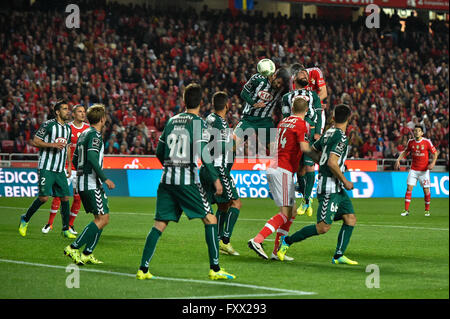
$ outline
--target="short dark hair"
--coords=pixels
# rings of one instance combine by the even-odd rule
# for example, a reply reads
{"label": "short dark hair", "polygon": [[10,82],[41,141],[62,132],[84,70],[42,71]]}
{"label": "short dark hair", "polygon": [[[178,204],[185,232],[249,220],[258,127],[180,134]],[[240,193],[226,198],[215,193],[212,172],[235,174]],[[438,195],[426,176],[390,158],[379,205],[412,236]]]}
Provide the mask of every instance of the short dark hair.
{"label": "short dark hair", "polygon": [[183,98],[187,109],[194,109],[198,107],[200,105],[202,97],[202,89],[199,83],[191,83],[185,88]]}
{"label": "short dark hair", "polygon": [[222,111],[225,107],[227,105],[228,99],[228,95],[227,93],[223,91],[215,92],[212,98],[212,104],[215,111]]}
{"label": "short dark hair", "polygon": [[418,124],[414,126],[414,130],[415,128],[419,128],[423,131],[421,132],[425,131],[423,130],[423,126]]}
{"label": "short dark hair", "polygon": [[334,110],[334,117],[335,123],[340,123],[338,124],[344,123],[348,120],[351,114],[351,110],[349,106],[345,104],[340,104],[336,106]]}

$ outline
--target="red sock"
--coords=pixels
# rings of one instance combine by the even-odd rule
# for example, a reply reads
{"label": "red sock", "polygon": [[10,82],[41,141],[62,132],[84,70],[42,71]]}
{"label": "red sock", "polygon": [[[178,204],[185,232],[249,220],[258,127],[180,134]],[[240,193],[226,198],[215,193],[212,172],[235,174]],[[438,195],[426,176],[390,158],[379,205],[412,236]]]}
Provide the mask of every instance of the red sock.
{"label": "red sock", "polygon": [[425,200],[425,210],[428,211],[429,211],[430,207],[431,195],[431,193],[427,193],[429,194],[425,194],[424,198]]}
{"label": "red sock", "polygon": [[69,226],[73,226],[73,223],[80,209],[81,205],[81,199],[79,194],[74,194],[74,199],[71,207],[71,211],[69,221]]}
{"label": "red sock", "polygon": [[255,238],[254,241],[257,243],[262,243],[264,240],[266,238],[271,234],[277,230],[280,226],[287,222],[287,217],[282,214],[283,213],[279,213],[275,215],[265,224],[265,225]]}
{"label": "red sock", "polygon": [[289,230],[296,216],[294,214],[294,216],[281,226],[278,228],[275,240],[273,254],[274,252],[275,256],[278,250],[280,239],[281,236],[287,236],[289,232]]}
{"label": "red sock", "polygon": [[58,197],[54,197],[52,201],[50,213],[49,217],[48,224],[52,225],[54,221],[56,215],[60,207],[60,198]]}
{"label": "red sock", "polygon": [[412,191],[407,191],[405,195],[405,210],[408,211],[409,211],[410,202],[411,202]]}

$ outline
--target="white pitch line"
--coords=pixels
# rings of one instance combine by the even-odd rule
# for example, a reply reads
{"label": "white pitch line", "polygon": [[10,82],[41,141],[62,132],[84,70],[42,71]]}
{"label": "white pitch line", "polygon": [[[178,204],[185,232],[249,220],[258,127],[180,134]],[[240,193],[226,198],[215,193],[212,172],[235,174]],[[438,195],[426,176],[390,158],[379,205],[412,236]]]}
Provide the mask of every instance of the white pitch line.
{"label": "white pitch line", "polygon": [[[192,279],[178,278],[164,277],[154,276],[151,280],[156,280],[173,281],[193,283],[201,284],[229,286],[259,290],[265,290],[270,291],[277,292],[277,294],[290,295],[315,295],[315,292],[310,292],[284,289],[280,288],[259,286],[255,285],[229,282],[213,281],[209,281]],[[32,266],[49,268],[60,269],[66,269],[65,266],[52,265],[44,264],[13,260],[4,259],[0,259],[0,262],[9,263]],[[129,277],[135,278],[135,274],[130,274],[111,271],[102,270],[94,269],[88,269],[80,267],[80,271],[113,275]],[[248,297],[253,296],[258,296],[261,294],[249,294]],[[227,297],[221,296],[212,296],[218,298],[225,298]],[[199,298],[212,298],[205,295],[205,297],[196,297]],[[229,297],[235,297],[240,295],[229,295]],[[191,297],[183,297],[186,298],[193,298]]]}
{"label": "white pitch line", "polygon": [[255,297],[270,297],[283,296],[292,295],[289,293],[275,293],[271,294],[249,294],[233,295],[229,295],[209,296],[194,296],[181,298],[177,297],[171,298],[166,298],[169,299],[217,299],[234,298]]}
{"label": "white pitch line", "polygon": [[[398,228],[408,229],[427,230],[445,231],[449,231],[449,228],[435,228],[431,227],[411,226],[400,225],[380,224],[373,224],[357,223],[357,226],[374,227]],[[153,214],[141,212],[110,212],[110,214],[123,215],[133,215],[148,216]],[[26,208],[20,207],[0,206],[0,209],[23,210],[28,209]],[[239,218],[239,221],[253,221],[264,222],[268,219],[259,219],[243,218]],[[307,224],[313,223],[316,220],[312,219],[309,221],[301,221],[296,219],[294,222],[296,223]],[[42,209],[42,208],[38,210],[49,211],[49,209]],[[187,218],[184,214],[182,217]]]}

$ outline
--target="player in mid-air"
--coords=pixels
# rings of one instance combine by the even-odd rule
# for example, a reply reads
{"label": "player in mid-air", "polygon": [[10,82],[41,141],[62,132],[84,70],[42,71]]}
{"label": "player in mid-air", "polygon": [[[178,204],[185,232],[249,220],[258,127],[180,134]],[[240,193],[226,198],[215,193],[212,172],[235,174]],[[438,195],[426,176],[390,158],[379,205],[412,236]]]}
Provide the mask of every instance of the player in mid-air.
{"label": "player in mid-air", "polygon": [[[407,188],[405,196],[405,209],[401,216],[408,216],[412,193],[413,188],[415,187],[418,180],[424,191],[425,209],[425,216],[430,216],[430,203],[431,199],[430,186],[430,172],[434,167],[438,157],[439,153],[429,139],[423,138],[423,129],[421,125],[416,125],[413,132],[415,138],[409,140],[407,147],[399,156],[395,164],[395,169],[399,169],[401,160],[410,154],[412,158],[412,163],[407,180]],[[429,153],[431,153],[433,157],[431,163],[429,163]]]}
{"label": "player in mid-air", "polygon": [[[85,121],[86,116],[85,107],[79,104],[73,107],[72,110],[73,121],[68,123],[72,130],[70,142],[70,147],[72,156],[74,154],[78,138],[81,133],[89,127],[89,125]],[[68,179],[69,186],[72,183],[73,191],[73,202],[70,209],[69,230],[72,234],[76,235],[77,233],[74,228],[74,221],[81,207],[81,200],[79,194],[77,193],[76,180],[76,170],[72,163],[72,159],[66,163],[66,167],[71,164],[71,175]],[[61,202],[59,197],[54,197],[52,203],[48,223],[42,228],[42,232],[46,234],[53,229],[53,223],[56,215],[60,207]]]}
{"label": "player in mid-air", "polygon": [[334,126],[329,129],[313,144],[312,148],[322,153],[319,163],[318,196],[317,224],[309,225],[304,227],[290,236],[282,236],[280,239],[281,243],[277,255],[280,260],[284,260],[287,251],[292,244],[302,241],[313,236],[327,233],[331,227],[332,222],[338,220],[342,219],[343,221],[338,237],[336,249],[332,261],[333,264],[344,264],[355,265],[359,263],[349,259],[344,254],[350,241],[356,220],[352,203],[346,191],[353,189],[353,183],[347,180],[343,174],[348,151],[348,140],[345,133],[351,111],[347,105],[341,104],[335,107],[334,114]]}
{"label": "player in mid-air", "polygon": [[140,280],[150,279],[154,276],[149,272],[149,265],[153,257],[159,239],[170,221],[178,222],[183,212],[191,219],[201,219],[204,224],[205,238],[208,249],[210,268],[208,276],[211,280],[223,279],[227,280],[236,278],[219,266],[219,246],[217,230],[217,219],[214,215],[206,193],[200,183],[198,163],[199,158],[207,170],[215,189],[217,196],[222,194],[223,188],[217,172],[211,160],[210,151],[207,147],[209,140],[209,134],[206,124],[199,114],[202,103],[202,87],[198,84],[192,83],[186,87],[183,95],[186,111],[169,119],[159,140],[156,152],[157,157],[163,165],[163,172],[157,192],[155,222],[147,236],[139,269],[135,277]]}
{"label": "player in mid-air", "polygon": [[47,121],[42,124],[32,141],[33,145],[40,149],[39,153],[38,172],[39,177],[38,184],[38,198],[35,199],[24,215],[20,217],[19,232],[22,237],[26,236],[28,224],[31,218],[38,209],[47,201],[49,196],[61,198],[62,230],[63,237],[72,238],[77,237],[69,231],[69,200],[70,192],[67,179],[71,174],[71,167],[69,164],[67,174],[64,170],[66,160],[70,160],[70,150],[69,146],[70,142],[71,128],[66,122],[70,117],[69,105],[64,101],[58,101],[53,108],[55,118]]}
{"label": "player in mid-air", "polygon": [[[272,116],[276,109],[281,110],[281,99],[284,94],[288,92],[290,76],[288,70],[284,68],[280,68],[275,71],[275,73],[267,77],[258,73],[253,75],[244,86],[241,92],[241,97],[244,101],[242,116],[234,131],[234,136],[237,148],[243,142],[245,138],[256,134],[260,145],[266,146],[266,156],[269,145],[274,141],[271,141],[270,131],[275,128]],[[258,134],[264,132],[263,137]],[[259,155],[263,153],[258,151]]]}
{"label": "player in mid-air", "polygon": [[[264,259],[269,259],[262,246],[263,241],[271,234],[276,231],[277,233],[274,249],[271,258],[278,259],[277,255],[279,240],[281,235],[287,235],[290,227],[296,214],[295,203],[295,185],[293,179],[294,174],[297,172],[303,153],[307,154],[318,161],[319,157],[318,153],[311,150],[307,138],[309,134],[309,126],[304,119],[307,111],[309,103],[305,100],[303,96],[299,96],[294,99],[292,107],[292,115],[282,120],[279,124],[277,129],[276,150],[275,157],[270,161],[270,166],[267,170],[267,178],[270,190],[274,200],[280,212],[267,221],[265,225],[257,235],[248,241],[248,246]],[[285,259],[293,259],[285,255]]]}
{"label": "player in mid-air", "polygon": [[[284,95],[282,101],[282,113],[284,118],[290,115],[293,100],[298,96],[302,96],[308,103],[308,109],[304,119],[309,123],[310,129],[310,134],[308,138],[311,145],[320,138],[324,124],[322,121],[322,105],[319,97],[315,91],[306,89],[308,82],[308,73],[304,70],[299,70],[294,77],[294,81],[296,89]],[[315,182],[315,164],[313,160],[304,154],[301,162],[302,164],[297,175],[299,190],[303,196],[298,212],[301,216],[305,211],[308,216],[312,216],[313,211],[312,206],[312,192]]]}
{"label": "player in mid-air", "polygon": [[[93,252],[100,239],[103,230],[109,222],[109,211],[108,200],[102,184],[105,183],[109,189],[114,189],[116,184],[107,178],[103,170],[104,145],[102,137],[102,131],[106,122],[106,113],[104,105],[100,104],[93,104],[87,111],[87,118],[91,126],[79,136],[72,162],[77,171],[77,189],[85,211],[94,215],[94,220],[87,225],[76,240],[64,249],[64,254],[68,256],[77,264],[102,264],[103,262],[94,257]],[[84,247],[83,251],[80,250]]]}
{"label": "player in mid-air", "polygon": [[207,116],[206,121],[210,135],[209,145],[214,144],[211,148],[211,154],[214,166],[219,176],[223,189],[222,195],[214,196],[215,190],[211,180],[210,182],[207,168],[203,164],[200,170],[200,179],[211,203],[216,203],[218,207],[216,214],[218,227],[219,244],[219,248],[222,253],[233,255],[240,255],[231,245],[230,239],[241,209],[241,202],[233,179],[230,173],[234,161],[232,131],[225,119],[229,109],[228,98],[227,92],[217,92],[213,95],[212,102],[214,112]]}

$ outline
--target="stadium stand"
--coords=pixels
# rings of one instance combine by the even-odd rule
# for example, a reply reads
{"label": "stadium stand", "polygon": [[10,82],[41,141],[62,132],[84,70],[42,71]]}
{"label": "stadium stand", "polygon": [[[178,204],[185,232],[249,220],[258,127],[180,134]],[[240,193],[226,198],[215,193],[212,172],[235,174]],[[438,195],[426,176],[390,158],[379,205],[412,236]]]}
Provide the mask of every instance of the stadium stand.
{"label": "stadium stand", "polygon": [[145,6],[127,6],[111,3],[99,5],[95,1],[82,6],[82,23],[79,29],[66,29],[64,11],[57,12],[36,8],[29,10],[0,11],[0,126],[1,152],[33,152],[27,144],[39,126],[50,115],[49,106],[62,97],[73,105],[79,103],[88,106],[97,102],[104,103],[108,111],[108,128],[104,134],[106,154],[154,154],[159,136],[167,120],[183,110],[180,93],[189,82],[197,81],[205,88],[202,111],[205,116],[211,111],[211,96],[217,89],[229,92],[232,105],[228,120],[231,126],[237,125],[242,102],[238,95],[243,85],[255,72],[258,59],[269,56],[278,66],[301,62],[308,67],[317,66],[323,71],[328,90],[327,119],[335,104],[342,102],[349,104],[354,112],[348,130],[351,148],[350,158],[395,158],[406,145],[415,124],[423,124],[426,135],[441,152],[440,159],[449,160],[448,132],[449,71],[448,24],[435,20],[430,28],[417,17],[406,18],[404,31],[397,15],[382,16],[381,29],[366,29],[363,20],[338,22],[307,18],[300,20],[279,15],[264,16],[258,11],[234,16],[228,11],[196,11],[172,7],[169,11]]}

